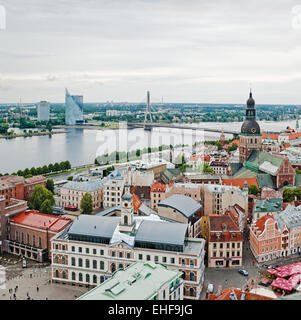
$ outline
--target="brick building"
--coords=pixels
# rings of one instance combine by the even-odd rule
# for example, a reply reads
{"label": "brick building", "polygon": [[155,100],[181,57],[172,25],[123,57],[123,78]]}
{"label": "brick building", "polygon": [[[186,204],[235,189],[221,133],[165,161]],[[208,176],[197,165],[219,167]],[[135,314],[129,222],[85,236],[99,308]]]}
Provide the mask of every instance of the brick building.
{"label": "brick building", "polygon": [[30,178],[26,178],[17,176],[2,176],[0,179],[0,195],[6,199],[6,204],[7,206],[11,198],[29,201],[31,195],[34,190],[35,186],[39,185],[46,186],[46,178],[43,176],[35,176]]}
{"label": "brick building", "polygon": [[69,218],[61,217],[40,213],[36,211],[27,210],[22,212],[10,219],[10,234],[9,239],[5,241],[6,245],[6,251],[10,253],[26,257],[27,258],[41,262],[51,258],[50,251],[50,241],[52,237],[66,228],[73,220]]}
{"label": "brick building", "polygon": [[11,197],[9,201],[4,197],[0,197],[0,252],[3,252],[5,249],[5,240],[9,238],[10,228],[9,219],[15,215],[27,209],[27,202],[23,200],[14,199],[12,198]]}

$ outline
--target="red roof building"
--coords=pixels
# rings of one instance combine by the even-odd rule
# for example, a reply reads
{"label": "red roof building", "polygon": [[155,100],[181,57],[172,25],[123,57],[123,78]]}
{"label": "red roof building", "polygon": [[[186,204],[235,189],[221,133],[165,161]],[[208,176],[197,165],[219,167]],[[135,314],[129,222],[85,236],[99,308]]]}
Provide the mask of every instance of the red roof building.
{"label": "red roof building", "polygon": [[258,187],[257,179],[255,175],[254,177],[248,178],[229,179],[223,179],[222,182],[223,185],[235,186],[240,188],[241,190],[244,186],[245,181],[246,182],[248,186],[253,185],[257,186]]}
{"label": "red roof building", "polygon": [[10,240],[7,241],[8,252],[19,255],[41,262],[50,258],[50,239],[56,234],[62,231],[72,222],[72,218],[60,217],[41,213],[36,211],[27,210],[10,219]]}
{"label": "red roof building", "polygon": [[240,230],[239,226],[236,222],[231,215],[210,215],[209,218],[209,225],[208,254],[208,267],[229,267],[233,266],[237,267],[242,265],[243,239],[242,231]]}
{"label": "red roof building", "polygon": [[223,289],[220,295],[209,294],[208,299],[209,300],[274,300],[273,298],[245,291],[240,290],[242,289],[232,288]]}

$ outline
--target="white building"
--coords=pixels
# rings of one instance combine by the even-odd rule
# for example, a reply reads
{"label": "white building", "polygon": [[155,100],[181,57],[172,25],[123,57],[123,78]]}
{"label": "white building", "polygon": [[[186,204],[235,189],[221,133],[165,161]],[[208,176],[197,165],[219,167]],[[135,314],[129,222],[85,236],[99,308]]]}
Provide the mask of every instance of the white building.
{"label": "white building", "polygon": [[50,117],[50,104],[46,101],[41,101],[38,106],[37,109],[37,113],[38,121],[49,121]]}
{"label": "white building", "polygon": [[81,215],[65,230],[51,239],[52,269],[52,280],[58,282],[96,286],[112,276],[116,270],[125,268],[134,262],[159,263],[164,265],[169,269],[183,273],[184,287],[183,298],[198,300],[202,291],[204,279],[204,249],[205,243],[204,239],[187,238],[188,224],[163,221],[156,215],[152,214],[145,216],[134,217],[132,206],[132,196],[127,189],[126,193],[122,199],[121,217],[107,217],[95,215]]}

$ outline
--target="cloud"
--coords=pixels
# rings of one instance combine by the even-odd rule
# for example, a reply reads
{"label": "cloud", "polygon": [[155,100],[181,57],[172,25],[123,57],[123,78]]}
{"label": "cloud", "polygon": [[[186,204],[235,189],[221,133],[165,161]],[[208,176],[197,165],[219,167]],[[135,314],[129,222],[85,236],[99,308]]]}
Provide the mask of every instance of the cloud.
{"label": "cloud", "polygon": [[[156,91],[158,96],[167,96],[173,101],[239,102],[245,96],[251,81],[263,103],[299,103],[298,85],[300,77],[301,30],[292,27],[293,14],[291,9],[299,3],[295,1],[267,0],[255,0],[238,4],[236,0],[225,1],[217,0],[191,0],[187,1],[173,0],[56,0],[49,2],[42,2],[38,0],[14,1],[2,0],[7,10],[7,31],[0,33],[0,69],[3,79],[18,88],[14,96],[1,95],[0,102],[7,99],[18,100],[20,95],[30,100],[51,97],[59,101],[63,100],[63,88],[71,86],[89,95],[84,99],[96,101],[117,100],[138,101],[144,94],[145,87]],[[104,86],[102,91],[97,90],[99,85]]]}

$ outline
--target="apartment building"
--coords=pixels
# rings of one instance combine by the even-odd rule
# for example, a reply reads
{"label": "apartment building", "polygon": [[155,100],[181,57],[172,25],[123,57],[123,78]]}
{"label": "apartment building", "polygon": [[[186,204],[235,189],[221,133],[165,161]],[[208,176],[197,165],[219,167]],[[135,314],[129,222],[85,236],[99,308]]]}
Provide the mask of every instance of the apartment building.
{"label": "apartment building", "polygon": [[121,198],[124,192],[125,182],[125,178],[121,176],[117,176],[115,177],[110,179],[106,181],[103,185],[103,206],[104,208],[108,208],[117,206],[121,204]]}
{"label": "apartment building", "polygon": [[202,187],[202,192],[203,214],[207,216],[214,214],[220,214],[224,213],[226,209],[236,204],[240,206],[248,214],[248,190],[241,190],[239,187],[214,184],[203,184]]}
{"label": "apartment building", "polygon": [[95,180],[91,181],[86,181],[82,182],[76,181],[70,181],[65,184],[61,187],[60,200],[61,207],[72,206],[80,209],[80,204],[83,197],[87,192],[92,196],[93,208],[94,209],[100,208],[102,206],[103,198],[103,184],[104,184],[103,180]]}
{"label": "apartment building", "polygon": [[208,235],[209,235],[208,242],[208,267],[216,268],[223,267],[221,268],[230,267],[237,267],[242,265],[243,245],[243,237],[242,232],[239,227],[232,218],[228,215],[217,215],[213,216],[209,216],[208,219],[209,226]]}

